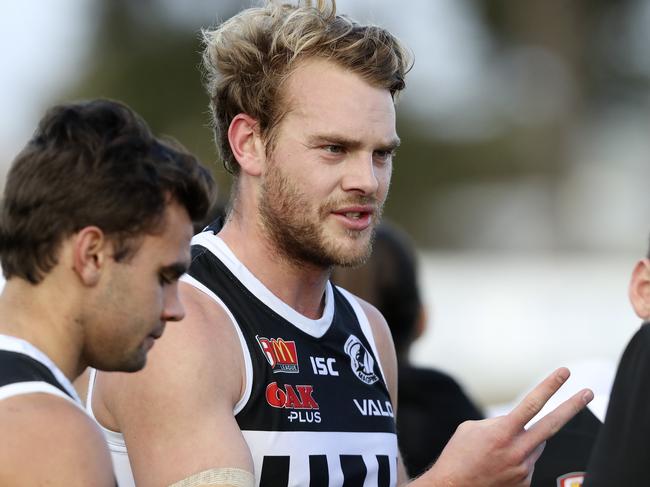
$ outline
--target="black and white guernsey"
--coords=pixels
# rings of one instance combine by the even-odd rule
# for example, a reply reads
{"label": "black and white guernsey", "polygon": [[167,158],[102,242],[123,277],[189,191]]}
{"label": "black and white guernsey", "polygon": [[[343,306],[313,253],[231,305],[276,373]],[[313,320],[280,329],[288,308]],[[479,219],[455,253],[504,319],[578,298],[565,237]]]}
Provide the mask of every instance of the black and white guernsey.
{"label": "black and white guernsey", "polygon": [[183,279],[204,292],[226,309],[236,327],[244,352],[247,382],[246,391],[235,409],[235,417],[253,456],[257,486],[395,486],[397,479],[397,444],[393,411],[367,318],[354,297],[343,290],[327,285],[325,309],[321,319],[311,320],[293,310],[274,295],[241,264],[223,241],[209,230],[194,237],[190,270]]}
{"label": "black and white guernsey", "polygon": [[81,407],[81,403],[71,383],[63,373],[45,354],[28,342],[22,339],[6,335],[0,335],[0,400],[24,394],[39,393],[46,393],[58,396],[70,401]]}
{"label": "black and white guernsey", "polygon": [[[27,341],[16,337],[0,334],[0,400],[26,394],[43,393],[54,395],[62,398],[72,403],[79,408],[81,414],[86,414],[82,403],[71,382],[51,359],[40,350]],[[119,487],[116,481],[115,486]]]}
{"label": "black and white guernsey", "polygon": [[[396,485],[398,449],[392,406],[368,321],[356,298],[328,283],[323,316],[317,320],[308,319],[277,298],[240,262],[224,242],[209,229],[192,239],[192,261],[189,271],[181,279],[206,294],[226,311],[238,335],[246,368],[245,391],[232,411],[251,452],[254,463],[256,485],[267,487],[303,486],[392,487]],[[133,487],[134,483],[123,435],[100,426],[107,440],[120,487]],[[92,396],[95,373],[91,371],[87,408],[92,416]]]}

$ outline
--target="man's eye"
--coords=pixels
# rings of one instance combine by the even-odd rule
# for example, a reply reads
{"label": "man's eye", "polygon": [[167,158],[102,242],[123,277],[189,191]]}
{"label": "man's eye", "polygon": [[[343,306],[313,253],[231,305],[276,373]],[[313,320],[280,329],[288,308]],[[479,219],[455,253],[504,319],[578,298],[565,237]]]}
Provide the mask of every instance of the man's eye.
{"label": "man's eye", "polygon": [[377,161],[384,162],[391,160],[394,156],[395,151],[391,150],[379,150],[374,152],[374,157]]}
{"label": "man's eye", "polygon": [[338,145],[327,145],[323,147],[325,151],[326,151],[333,154],[340,154],[344,152],[344,148],[342,146]]}

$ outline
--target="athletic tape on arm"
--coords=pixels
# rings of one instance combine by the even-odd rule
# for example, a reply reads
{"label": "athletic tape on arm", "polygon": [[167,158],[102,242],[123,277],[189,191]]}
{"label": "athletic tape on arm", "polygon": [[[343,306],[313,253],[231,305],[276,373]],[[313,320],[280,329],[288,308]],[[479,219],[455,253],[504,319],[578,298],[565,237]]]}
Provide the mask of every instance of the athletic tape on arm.
{"label": "athletic tape on arm", "polygon": [[237,468],[213,468],[192,475],[182,480],[168,486],[171,487],[199,487],[218,486],[241,487],[254,487],[254,475],[245,470]]}

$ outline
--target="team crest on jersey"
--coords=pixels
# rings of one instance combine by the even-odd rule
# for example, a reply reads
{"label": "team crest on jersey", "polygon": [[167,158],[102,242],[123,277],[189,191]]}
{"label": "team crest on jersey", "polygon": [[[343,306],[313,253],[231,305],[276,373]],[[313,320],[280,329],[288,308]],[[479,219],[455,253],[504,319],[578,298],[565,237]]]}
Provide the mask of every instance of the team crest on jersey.
{"label": "team crest on jersey", "polygon": [[563,475],[557,478],[557,487],[581,487],[583,484],[584,476],[584,472],[574,472],[567,474]]}
{"label": "team crest on jersey", "polygon": [[374,373],[374,360],[361,341],[355,335],[350,335],[344,346],[344,351],[350,358],[350,362],[352,370],[357,377],[363,382],[369,385],[374,383],[379,380],[378,376]]}
{"label": "team crest on jersey", "polygon": [[271,366],[274,373],[298,373],[299,369],[295,341],[287,341],[282,338],[267,338],[256,335],[256,338],[266,359]]}

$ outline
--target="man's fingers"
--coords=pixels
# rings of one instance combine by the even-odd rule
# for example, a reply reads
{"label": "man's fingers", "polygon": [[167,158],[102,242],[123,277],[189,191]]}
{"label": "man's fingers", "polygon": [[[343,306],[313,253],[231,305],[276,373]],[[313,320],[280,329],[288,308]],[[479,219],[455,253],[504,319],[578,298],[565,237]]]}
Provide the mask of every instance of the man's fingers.
{"label": "man's fingers", "polygon": [[584,389],[579,392],[560,405],[554,410],[545,416],[531,427],[524,433],[525,449],[533,450],[540,444],[544,442],[556,433],[591,401],[594,396],[592,391],[588,389]]}
{"label": "man's fingers", "polygon": [[532,478],[534,474],[534,470],[535,464],[542,454],[546,444],[547,443],[543,442],[537,446],[526,460],[527,466],[529,473],[526,480],[525,485],[530,486],[532,482]]}
{"label": "man's fingers", "polygon": [[543,407],[549,399],[566,381],[570,375],[570,371],[563,367],[556,370],[532,390],[506,417],[513,433],[519,432]]}
{"label": "man's fingers", "polygon": [[545,441],[538,444],[529,457],[529,461],[531,462],[531,470],[532,472],[532,468],[538,459],[539,459],[543,452],[546,445]]}

